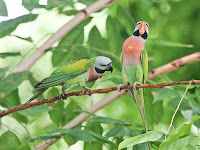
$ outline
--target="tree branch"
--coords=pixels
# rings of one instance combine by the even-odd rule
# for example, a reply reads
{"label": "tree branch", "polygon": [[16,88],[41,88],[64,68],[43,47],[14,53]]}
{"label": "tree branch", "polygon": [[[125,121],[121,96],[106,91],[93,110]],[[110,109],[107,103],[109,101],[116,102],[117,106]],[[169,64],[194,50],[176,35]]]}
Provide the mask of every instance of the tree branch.
{"label": "tree branch", "polygon": [[[47,103],[53,103],[58,100],[62,99],[64,100],[68,98],[69,97],[73,96],[77,96],[97,94],[108,93],[113,91],[117,91],[117,87],[110,87],[112,88],[101,89],[91,90],[86,92],[84,91],[73,92],[66,94],[61,95],[63,96],[57,96],[52,98],[40,100],[40,101],[33,102],[23,105],[12,108],[7,110],[0,113],[0,118],[11,113],[15,112],[29,108],[41,105]],[[166,86],[183,85],[189,84],[191,82],[189,81],[181,81],[179,82],[164,83],[156,84],[138,84],[136,85],[136,89],[143,88],[162,88]],[[127,85],[126,86],[122,86],[121,85],[120,90],[132,89],[133,87],[133,85]],[[192,83],[190,84],[200,84],[200,80],[192,80]]]}
{"label": "tree branch", "polygon": [[179,68],[183,66],[188,63],[197,59],[200,59],[200,51],[195,53],[194,53],[178,59],[171,62],[167,64],[157,68],[153,70],[148,73],[148,79],[151,79],[156,77],[160,75],[161,74],[167,73],[174,70]]}
{"label": "tree branch", "polygon": [[99,0],[97,1],[81,11],[77,14],[76,14],[74,18],[73,18],[59,29],[58,29],[56,33],[55,33],[40,47],[32,54],[21,62],[17,67],[10,72],[11,73],[18,72],[22,71],[29,70],[34,63],[42,56],[44,55],[46,50],[50,48],[54,43],[62,38],[67,34],[80,23],[88,18],[90,14],[100,10],[116,0]]}

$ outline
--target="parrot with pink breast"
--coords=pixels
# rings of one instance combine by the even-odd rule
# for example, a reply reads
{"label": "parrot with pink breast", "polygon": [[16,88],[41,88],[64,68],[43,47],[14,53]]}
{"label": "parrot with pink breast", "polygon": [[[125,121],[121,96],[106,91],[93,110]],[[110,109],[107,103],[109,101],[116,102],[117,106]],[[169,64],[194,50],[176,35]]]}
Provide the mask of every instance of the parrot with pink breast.
{"label": "parrot with pink breast", "polygon": [[138,108],[142,118],[143,123],[145,130],[145,132],[148,132],[147,127],[147,125],[145,119],[144,106],[143,89],[138,89],[136,90],[135,88],[137,83],[141,84],[145,83],[147,79],[148,69],[148,57],[147,52],[144,47],[145,41],[147,40],[148,34],[148,28],[149,26],[147,22],[143,21],[139,21],[137,24],[131,37],[127,38],[123,45],[122,56],[121,55],[122,67],[122,73],[123,81],[124,85],[133,85],[134,89],[130,89],[129,91]]}

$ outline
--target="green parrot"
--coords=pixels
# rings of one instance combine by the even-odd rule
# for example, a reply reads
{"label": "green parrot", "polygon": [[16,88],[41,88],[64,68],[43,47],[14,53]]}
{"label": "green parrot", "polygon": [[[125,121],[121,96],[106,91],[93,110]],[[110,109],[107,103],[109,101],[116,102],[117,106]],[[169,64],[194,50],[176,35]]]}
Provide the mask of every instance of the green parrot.
{"label": "green parrot", "polygon": [[149,27],[148,23],[144,21],[141,21],[137,23],[132,36],[127,39],[126,40],[123,45],[123,49],[121,58],[122,64],[122,74],[124,86],[129,84],[134,86],[134,89],[130,89],[129,91],[138,108],[142,118],[143,123],[145,130],[145,132],[148,132],[147,127],[146,120],[145,122],[144,102],[143,93],[143,89],[137,89],[136,91],[135,87],[137,83],[143,84],[145,83],[147,79],[148,69],[148,57],[147,52],[144,48],[144,45],[146,40],[148,36],[148,27]]}
{"label": "green parrot", "polygon": [[65,90],[70,87],[78,84],[84,88],[84,89],[88,90],[90,89],[86,87],[86,82],[91,82],[96,80],[100,78],[104,75],[105,71],[109,71],[111,72],[113,71],[112,62],[110,58],[102,56],[97,56],[99,57],[89,58],[83,58],[75,60],[70,62],[64,66],[55,70],[50,76],[42,80],[42,81],[38,83],[34,86],[36,93],[32,98],[25,103],[25,104],[29,103],[40,96],[49,88],[54,86],[61,85],[63,93],[65,93]]}

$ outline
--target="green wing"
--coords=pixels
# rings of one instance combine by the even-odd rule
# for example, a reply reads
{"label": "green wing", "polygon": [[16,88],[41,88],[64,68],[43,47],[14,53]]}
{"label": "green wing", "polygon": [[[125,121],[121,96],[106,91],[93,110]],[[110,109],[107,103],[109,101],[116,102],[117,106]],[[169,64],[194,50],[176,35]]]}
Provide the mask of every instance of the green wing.
{"label": "green wing", "polygon": [[123,53],[121,53],[120,57],[120,61],[122,67],[123,65]]}
{"label": "green wing", "polygon": [[146,50],[144,49],[141,54],[142,68],[143,69],[144,83],[146,83],[148,74],[148,55]]}
{"label": "green wing", "polygon": [[60,68],[55,70],[48,78],[46,78],[37,84],[35,87],[37,91],[43,90],[53,86],[65,84],[63,83],[67,81],[68,80],[74,78],[86,72],[87,70],[91,65],[91,60],[88,58],[84,58],[76,60],[70,62],[64,66]]}

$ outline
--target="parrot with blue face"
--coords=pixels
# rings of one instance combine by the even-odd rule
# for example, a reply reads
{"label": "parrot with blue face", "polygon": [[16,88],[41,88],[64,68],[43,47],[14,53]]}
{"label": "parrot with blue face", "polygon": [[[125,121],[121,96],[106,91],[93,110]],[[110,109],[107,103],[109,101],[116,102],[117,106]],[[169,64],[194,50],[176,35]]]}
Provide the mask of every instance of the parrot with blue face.
{"label": "parrot with blue face", "polygon": [[88,90],[90,89],[86,87],[86,82],[91,82],[96,80],[102,77],[106,71],[110,71],[112,74],[113,69],[112,62],[110,58],[103,56],[97,56],[99,57],[89,58],[83,58],[75,60],[70,62],[64,66],[55,70],[50,76],[44,79],[41,82],[37,83],[34,87],[34,91],[35,89],[36,93],[31,99],[27,101],[24,105],[31,102],[32,101],[40,96],[49,88],[54,86],[61,85],[63,93],[65,93],[65,90],[70,87],[78,84],[84,88],[84,89]]}
{"label": "parrot with blue face", "polygon": [[[147,52],[144,47],[145,42],[147,39],[149,31],[148,29],[149,25],[147,22],[143,21],[139,21],[136,25],[133,33],[132,36],[125,40],[124,44],[123,45],[121,58],[122,64],[122,70],[123,84],[126,85],[133,85],[134,89],[130,89],[129,91],[133,100],[134,100],[138,108],[141,115],[145,131],[146,132],[148,132],[147,127],[146,121],[145,119],[144,106],[143,89],[135,89],[137,83],[141,84],[145,83],[147,79],[148,69],[148,57]],[[150,146],[149,144],[149,149],[151,149]]]}

